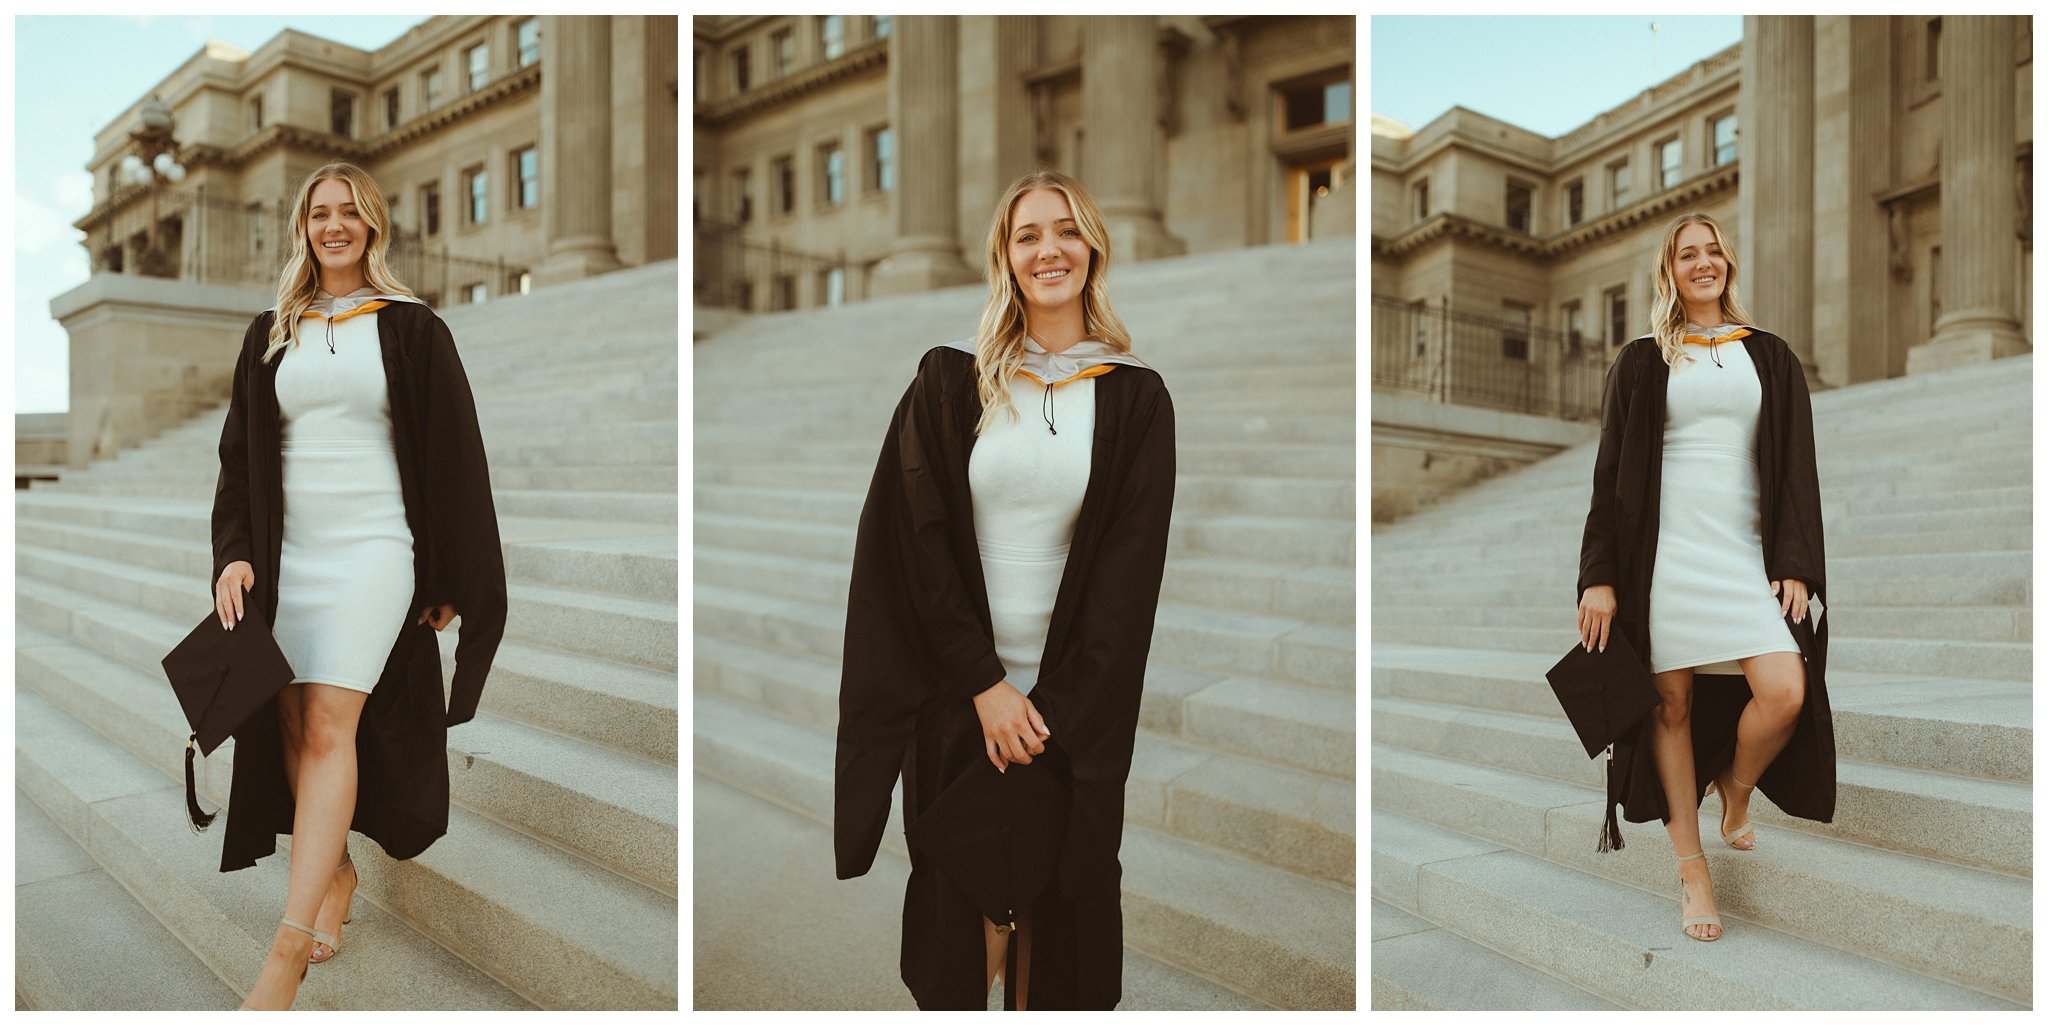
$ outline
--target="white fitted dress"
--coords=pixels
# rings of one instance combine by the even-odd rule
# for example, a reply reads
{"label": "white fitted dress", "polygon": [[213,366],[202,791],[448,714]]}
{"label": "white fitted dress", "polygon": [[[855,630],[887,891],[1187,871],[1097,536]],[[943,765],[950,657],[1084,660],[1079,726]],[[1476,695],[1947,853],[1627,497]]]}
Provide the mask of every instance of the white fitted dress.
{"label": "white fitted dress", "polygon": [[275,387],[280,415],[284,518],[275,636],[299,682],[335,685],[366,693],[372,691],[409,613],[414,589],[413,538],[405,516],[392,432],[386,380],[375,311],[331,323],[333,350],[328,349],[330,324],[310,317],[302,322],[300,342],[280,355]]}
{"label": "white fitted dress", "polygon": [[1021,373],[1011,378],[1010,392],[1018,417],[999,412],[971,449],[969,475],[975,528],[989,602],[996,650],[1013,686],[1027,693],[1035,686],[1047,639],[1050,620],[1091,469],[1095,406],[1093,377],[1056,385],[1051,412],[1056,433],[1048,428],[1043,413],[1047,388]]}
{"label": "white fitted dress", "polygon": [[[1760,379],[1741,340],[1711,345],[1687,343],[1684,348],[1695,360],[1672,366],[1667,391],[1657,545],[1650,600],[1649,619],[1652,672],[1691,667],[1706,673],[1741,673],[1737,659],[1772,652],[1799,652],[1765,571],[1762,548],[1757,433],[1762,394]],[[1734,329],[1725,327],[1708,332],[1710,337]]]}

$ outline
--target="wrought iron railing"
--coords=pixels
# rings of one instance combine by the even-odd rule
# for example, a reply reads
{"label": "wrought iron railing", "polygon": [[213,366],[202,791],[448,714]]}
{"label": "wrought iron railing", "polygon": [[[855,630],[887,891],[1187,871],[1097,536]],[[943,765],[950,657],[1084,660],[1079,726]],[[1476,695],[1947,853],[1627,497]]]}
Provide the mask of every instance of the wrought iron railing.
{"label": "wrought iron railing", "polygon": [[[177,278],[233,284],[275,285],[283,267],[289,215],[285,201],[244,201],[199,190],[166,188],[157,196],[157,215],[172,262],[171,271]],[[504,261],[461,256],[401,229],[394,232],[388,257],[391,268],[407,286],[438,305],[457,303],[469,286],[482,284],[491,298],[517,291],[520,275],[530,269]],[[148,228],[149,204],[146,198],[126,202],[89,230],[86,244],[92,251],[94,273],[138,271],[135,251]]]}
{"label": "wrought iron railing", "polygon": [[1605,375],[1612,356],[1598,339],[1461,313],[1448,308],[1383,296],[1372,297],[1372,362],[1374,387],[1420,394],[1440,402],[1490,407],[1570,420],[1598,419]]}
{"label": "wrought iron railing", "polygon": [[740,225],[698,220],[694,225],[694,254],[693,304],[701,306],[750,312],[766,312],[828,305],[864,299],[866,283],[857,281],[855,271],[844,256],[825,256],[793,250],[772,241],[764,243],[748,239]]}

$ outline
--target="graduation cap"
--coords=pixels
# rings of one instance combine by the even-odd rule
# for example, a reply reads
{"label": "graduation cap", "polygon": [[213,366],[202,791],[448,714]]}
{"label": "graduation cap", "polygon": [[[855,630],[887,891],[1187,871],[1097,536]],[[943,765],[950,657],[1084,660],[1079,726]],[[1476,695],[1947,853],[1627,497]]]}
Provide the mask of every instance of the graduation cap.
{"label": "graduation cap", "polygon": [[[1011,763],[1003,773],[979,757],[907,828],[908,844],[1006,935],[1015,929],[1016,912],[1049,887],[1064,843],[1071,799],[1070,776],[1061,753],[1048,742],[1046,751],[1028,764]],[[1010,944],[1005,987],[1005,1006],[1014,1008],[1017,944]]]}
{"label": "graduation cap", "polygon": [[207,756],[292,680],[294,673],[261,613],[252,603],[234,631],[223,627],[217,614],[211,613],[160,661],[192,729],[186,748],[187,811],[195,829],[206,830],[217,814],[204,814],[197,804],[193,765],[194,749]]}
{"label": "graduation cap", "polygon": [[1546,677],[1590,758],[1595,757],[1662,702],[1647,666],[1627,640],[1623,631],[1612,631],[1605,649],[1587,650],[1579,643],[1546,673]]}

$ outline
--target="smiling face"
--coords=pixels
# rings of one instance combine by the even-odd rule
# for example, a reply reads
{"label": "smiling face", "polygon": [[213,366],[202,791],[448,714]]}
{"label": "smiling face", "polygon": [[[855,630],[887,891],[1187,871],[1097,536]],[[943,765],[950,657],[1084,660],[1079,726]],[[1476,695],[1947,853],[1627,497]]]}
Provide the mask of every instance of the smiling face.
{"label": "smiling face", "polygon": [[1728,282],[1728,262],[1712,228],[1702,222],[1685,225],[1677,235],[1672,271],[1678,292],[1688,309],[1699,307],[1718,310]]}
{"label": "smiling face", "polygon": [[310,195],[305,229],[309,243],[321,270],[321,279],[338,278],[345,279],[356,275],[366,251],[370,230],[358,207],[349,183],[341,179],[328,179],[317,183]]}
{"label": "smiling face", "polygon": [[1090,270],[1091,251],[1078,226],[1067,198],[1057,190],[1040,188],[1025,193],[1014,203],[1006,249],[1012,273],[1028,308],[1038,313],[1080,302]]}

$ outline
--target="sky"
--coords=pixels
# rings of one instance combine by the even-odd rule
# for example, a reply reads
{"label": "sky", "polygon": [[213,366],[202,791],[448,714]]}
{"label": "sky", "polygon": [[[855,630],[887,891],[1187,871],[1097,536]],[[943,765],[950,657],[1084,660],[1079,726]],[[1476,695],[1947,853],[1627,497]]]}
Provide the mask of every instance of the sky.
{"label": "sky", "polygon": [[13,90],[15,347],[15,412],[57,412],[68,407],[68,337],[49,312],[50,299],[86,281],[90,267],[78,231],[69,226],[91,209],[91,180],[85,169],[95,134],[214,38],[252,52],[287,27],[359,48],[382,47],[425,19],[424,15],[393,16],[369,15],[291,17],[110,15],[13,17]]}
{"label": "sky", "polygon": [[1742,39],[1741,16],[1670,16],[1647,13],[1627,16],[1378,16],[1370,19],[1370,110],[1420,130],[1455,104],[1550,137],[1562,136],[1646,89]]}

